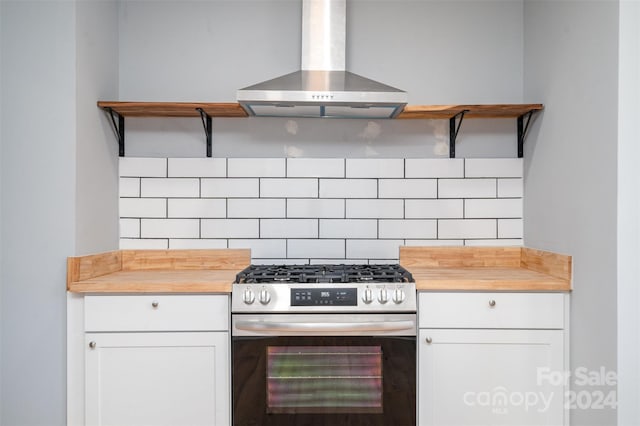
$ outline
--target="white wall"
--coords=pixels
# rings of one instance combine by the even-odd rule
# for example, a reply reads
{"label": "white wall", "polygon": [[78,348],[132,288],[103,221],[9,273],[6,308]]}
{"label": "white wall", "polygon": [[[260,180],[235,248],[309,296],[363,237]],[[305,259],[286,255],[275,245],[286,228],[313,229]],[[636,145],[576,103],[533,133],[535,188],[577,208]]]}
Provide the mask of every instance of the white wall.
{"label": "white wall", "polygon": [[[613,1],[540,1],[526,0],[524,6],[524,94],[526,100],[535,100],[545,104],[545,111],[534,125],[525,145],[525,245],[572,255],[574,264],[574,288],[571,299],[571,366],[596,370],[602,366],[609,370],[616,370],[616,302],[616,224],[618,69],[618,3]],[[577,410],[571,412],[572,424],[583,425],[615,424],[617,418],[614,410]],[[588,392],[596,389],[589,386]]]}
{"label": "white wall", "polygon": [[2,224],[2,317],[0,322],[2,330],[2,416],[0,423],[8,425],[60,425],[65,423],[65,257],[74,252],[75,186],[75,5],[70,2],[19,2],[5,1],[2,5],[2,162],[1,166]]}
{"label": "white wall", "polygon": [[[234,102],[237,89],[299,69],[300,61],[301,0],[240,1],[168,1],[156,2],[129,0],[120,5],[120,100]],[[411,104],[493,103],[522,101],[522,1],[473,1],[349,0],[347,7],[347,69],[405,90]],[[435,157],[437,138],[448,141],[448,129],[446,121],[378,121],[382,132],[375,138],[361,137],[367,121],[355,120],[298,120],[299,130],[294,136],[285,130],[286,119],[214,119],[213,152],[216,157],[266,157],[289,156],[318,157]],[[127,156],[197,157],[204,155],[204,133],[199,119],[128,119],[127,124]],[[515,120],[466,120],[461,128],[457,150],[460,157],[513,157],[515,153]]]}
{"label": "white wall", "polygon": [[640,194],[640,172],[637,166],[637,161],[640,156],[640,131],[637,125],[637,120],[640,115],[640,84],[638,80],[640,73],[640,1],[621,1],[620,6],[620,46],[618,144],[618,343],[617,349],[619,381],[618,386],[619,404],[618,425],[640,424],[640,335],[638,307],[640,303],[640,262]]}

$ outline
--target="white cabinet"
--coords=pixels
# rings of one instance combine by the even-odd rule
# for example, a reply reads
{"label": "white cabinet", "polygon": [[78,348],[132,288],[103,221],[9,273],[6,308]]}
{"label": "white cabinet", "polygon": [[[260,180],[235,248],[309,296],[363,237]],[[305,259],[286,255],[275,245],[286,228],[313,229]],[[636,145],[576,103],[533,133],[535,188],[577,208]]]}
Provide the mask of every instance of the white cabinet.
{"label": "white cabinet", "polygon": [[229,301],[226,295],[94,295],[84,297],[84,420],[86,425],[230,425],[230,368]]}
{"label": "white cabinet", "polygon": [[568,305],[565,294],[523,293],[419,293],[418,388],[418,425],[510,425],[560,425],[567,424],[564,396],[566,388],[563,382],[554,379],[567,370],[567,354],[565,348],[568,332],[565,328]]}

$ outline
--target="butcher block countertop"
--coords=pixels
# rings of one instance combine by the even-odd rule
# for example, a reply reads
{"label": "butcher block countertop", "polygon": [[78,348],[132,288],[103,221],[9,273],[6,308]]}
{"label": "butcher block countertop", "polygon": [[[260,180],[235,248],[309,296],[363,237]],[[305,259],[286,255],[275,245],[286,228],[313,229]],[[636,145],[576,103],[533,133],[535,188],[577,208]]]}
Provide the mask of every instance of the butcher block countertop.
{"label": "butcher block countertop", "polygon": [[250,264],[250,249],[219,249],[215,250],[121,250],[86,256],[67,258],[67,290],[71,292],[84,293],[230,293],[236,274],[245,268]]}
{"label": "butcher block countertop", "polygon": [[400,264],[412,273],[417,290],[447,291],[451,290],[502,291],[570,291],[572,283],[572,258],[568,256],[529,248],[517,247],[404,247],[400,248]]}
{"label": "butcher block countertop", "polygon": [[[236,274],[250,264],[250,249],[218,249],[214,250],[120,250],[85,256],[68,258],[67,291],[80,293],[230,293]],[[400,264],[412,273],[418,290],[449,291],[462,290],[473,291],[570,291],[572,283],[572,260],[570,256],[521,247],[404,247],[400,248]]]}

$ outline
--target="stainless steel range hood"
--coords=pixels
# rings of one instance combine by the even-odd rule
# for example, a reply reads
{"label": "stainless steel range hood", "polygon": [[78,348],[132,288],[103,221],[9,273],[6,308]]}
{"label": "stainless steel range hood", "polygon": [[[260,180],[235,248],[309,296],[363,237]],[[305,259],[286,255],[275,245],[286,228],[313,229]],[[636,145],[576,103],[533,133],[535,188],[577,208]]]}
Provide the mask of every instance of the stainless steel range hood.
{"label": "stainless steel range hood", "polygon": [[302,33],[302,49],[301,70],[238,90],[237,99],[241,106],[252,116],[293,117],[381,118],[392,118],[401,112],[407,101],[406,92],[347,71],[345,66],[346,38],[346,0],[303,0]]}

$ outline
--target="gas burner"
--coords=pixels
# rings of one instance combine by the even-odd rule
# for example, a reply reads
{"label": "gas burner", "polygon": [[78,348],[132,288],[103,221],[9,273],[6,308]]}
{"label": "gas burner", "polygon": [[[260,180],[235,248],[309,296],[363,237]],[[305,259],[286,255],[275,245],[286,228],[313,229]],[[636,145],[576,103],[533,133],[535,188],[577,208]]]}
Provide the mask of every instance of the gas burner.
{"label": "gas burner", "polygon": [[348,265],[328,265],[251,265],[237,275],[235,283],[369,283],[391,283],[414,282],[410,273],[398,264],[388,264],[370,265],[366,264]]}

